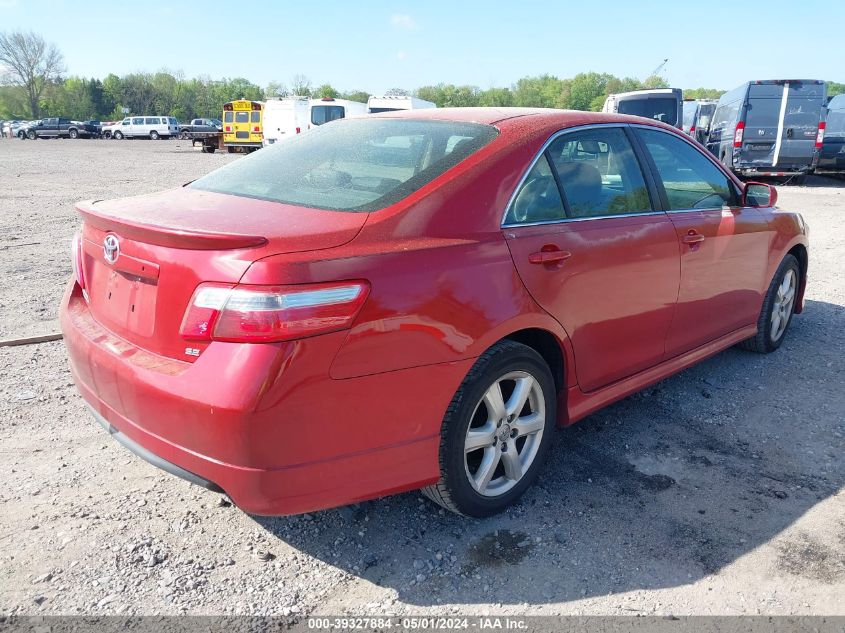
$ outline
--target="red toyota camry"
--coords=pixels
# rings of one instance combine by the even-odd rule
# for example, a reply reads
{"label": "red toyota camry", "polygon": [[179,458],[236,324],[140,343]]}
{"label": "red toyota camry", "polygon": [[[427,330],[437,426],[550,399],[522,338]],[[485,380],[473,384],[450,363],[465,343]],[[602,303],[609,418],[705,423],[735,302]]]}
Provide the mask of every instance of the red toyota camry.
{"label": "red toyota camry", "polygon": [[243,158],[179,189],[140,197],[79,204],[83,226],[73,243],[74,274],[63,299],[61,319],[74,379],[95,417],[115,439],[155,465],[204,486],[225,492],[246,512],[261,514],[301,513],[417,488],[450,510],[473,516],[489,516],[514,502],[538,476],[555,424],[564,425],[734,344],[765,353],[780,347],[793,314],[801,311],[807,274],[808,230],[800,215],[775,208],[776,190],[765,184],[742,184],[695,142],[668,126],[642,118],[549,110],[468,108],[414,111],[338,121]]}

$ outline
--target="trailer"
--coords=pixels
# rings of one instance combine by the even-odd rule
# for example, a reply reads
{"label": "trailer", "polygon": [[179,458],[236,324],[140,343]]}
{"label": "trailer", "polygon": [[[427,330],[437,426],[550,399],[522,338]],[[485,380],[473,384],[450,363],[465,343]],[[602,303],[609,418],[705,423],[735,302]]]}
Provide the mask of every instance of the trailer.
{"label": "trailer", "polygon": [[186,140],[190,140],[194,148],[197,144],[201,144],[203,153],[213,153],[218,149],[224,148],[222,131],[193,131],[183,130],[180,134],[180,138]]}

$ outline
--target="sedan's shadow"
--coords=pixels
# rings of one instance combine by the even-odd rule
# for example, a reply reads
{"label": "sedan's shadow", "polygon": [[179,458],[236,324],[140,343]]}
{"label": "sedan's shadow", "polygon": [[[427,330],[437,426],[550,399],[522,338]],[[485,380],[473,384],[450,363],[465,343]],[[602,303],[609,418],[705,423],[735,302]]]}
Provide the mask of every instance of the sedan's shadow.
{"label": "sedan's shadow", "polygon": [[761,545],[777,539],[769,573],[803,574],[823,583],[841,580],[843,572],[815,534],[788,538],[778,535],[819,502],[836,493],[845,482],[845,467],[841,459],[845,407],[842,306],[810,300],[803,315],[795,318],[787,340],[776,354],[761,356],[733,349],[597,413],[573,427],[559,431],[550,460],[536,485],[511,512],[486,520],[471,520],[438,511],[438,507],[412,493],[303,517],[255,519],[260,525],[286,543],[341,569],[398,591],[400,599],[411,604],[550,603],[634,590],[679,586],[716,572]]}

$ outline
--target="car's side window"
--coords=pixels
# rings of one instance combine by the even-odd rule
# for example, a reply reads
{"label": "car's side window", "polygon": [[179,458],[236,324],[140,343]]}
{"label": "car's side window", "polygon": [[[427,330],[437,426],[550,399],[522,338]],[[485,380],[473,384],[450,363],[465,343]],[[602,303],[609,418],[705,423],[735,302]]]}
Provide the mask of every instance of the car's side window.
{"label": "car's side window", "polygon": [[538,160],[526,178],[510,206],[505,219],[505,224],[518,224],[555,221],[566,218],[564,207],[559,190],[545,153]]}
{"label": "car's side window", "polygon": [[624,130],[618,127],[597,127],[562,135],[549,146],[548,154],[562,187],[568,216],[574,218],[598,217],[612,215],[649,212],[653,209],[640,166]]}
{"label": "car's side window", "polygon": [[719,208],[726,204],[733,205],[737,204],[737,194],[728,177],[710,160],[692,145],[670,133],[657,130],[649,130],[638,128],[636,132],[642,140],[655,165],[659,179],[664,188],[669,210],[683,210]]}

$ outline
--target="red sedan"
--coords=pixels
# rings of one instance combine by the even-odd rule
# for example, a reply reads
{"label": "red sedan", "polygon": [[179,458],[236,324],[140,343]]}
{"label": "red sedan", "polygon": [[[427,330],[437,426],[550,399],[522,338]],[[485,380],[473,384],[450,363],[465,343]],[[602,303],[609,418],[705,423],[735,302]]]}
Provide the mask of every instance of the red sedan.
{"label": "red sedan", "polygon": [[223,490],[245,511],[258,514],[295,514],[418,488],[449,510],[484,517],[513,503],[538,476],[555,424],[568,425],[606,405],[735,344],[757,352],[772,352],[782,343],[793,314],[801,311],[807,275],[808,230],[800,214],[777,209],[773,187],[739,182],[695,142],[666,125],[634,117],[548,110],[467,108],[411,111],[339,121],[248,156],[172,192],[79,204],[84,224],[73,244],[74,275],[63,299],[61,319],[74,379],[97,420],[121,443],[163,469],[213,489]]}

